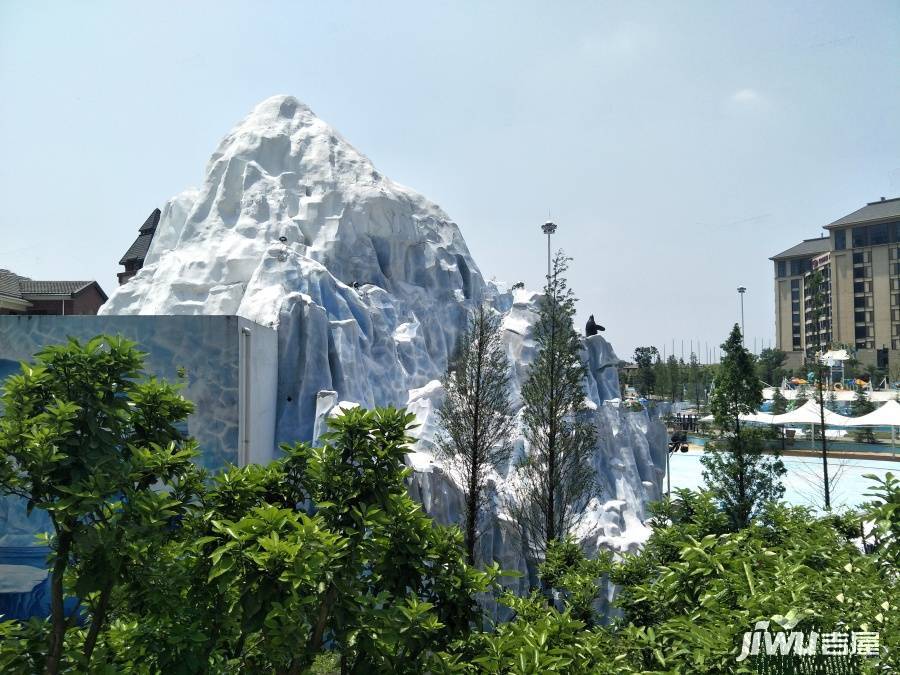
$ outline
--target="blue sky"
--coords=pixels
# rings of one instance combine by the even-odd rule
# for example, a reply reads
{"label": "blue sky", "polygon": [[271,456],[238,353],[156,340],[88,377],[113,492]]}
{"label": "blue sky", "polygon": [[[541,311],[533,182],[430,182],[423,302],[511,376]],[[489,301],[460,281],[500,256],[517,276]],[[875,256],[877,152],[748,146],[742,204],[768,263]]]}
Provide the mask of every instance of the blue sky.
{"label": "blue sky", "polygon": [[549,210],[560,227],[555,243],[574,256],[570,282],[579,298],[579,322],[593,312],[622,357],[641,345],[719,344],[739,315],[736,286],[745,285],[748,342],[775,339],[771,255],[821,231],[820,227],[882,196],[900,196],[900,2],[401,2],[0,2],[0,266],[36,278],[95,278],[111,291],[119,258],[150,211],[184,188],[201,182],[205,163],[221,137],[260,100],[275,93],[295,94],[374,161],[382,172],[436,200],[459,224],[484,275],[540,286],[546,248],[539,229]]}

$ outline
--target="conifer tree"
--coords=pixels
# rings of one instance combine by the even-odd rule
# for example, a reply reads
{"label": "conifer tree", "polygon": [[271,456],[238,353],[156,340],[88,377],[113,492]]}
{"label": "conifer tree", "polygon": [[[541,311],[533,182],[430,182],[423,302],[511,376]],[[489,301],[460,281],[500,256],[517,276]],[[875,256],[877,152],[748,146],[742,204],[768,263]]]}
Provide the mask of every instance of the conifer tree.
{"label": "conifer tree", "polygon": [[[780,415],[786,413],[788,404],[787,400],[781,392],[780,387],[776,387],[773,397],[771,411],[773,415]],[[783,451],[785,448],[785,436],[784,427],[780,425],[779,430],[780,430],[781,446]]]}
{"label": "conifer tree", "polygon": [[826,281],[821,271],[818,270],[807,276],[804,283],[811,300],[811,305],[808,311],[812,324],[816,350],[811,364],[814,369],[816,385],[816,398],[819,405],[820,416],[822,471],[824,499],[824,505],[827,512],[831,509],[829,469],[827,455],[827,441],[825,419],[826,402],[823,387],[825,372],[822,356],[825,346],[822,342],[822,334],[825,328],[826,314],[825,310],[826,298]]}
{"label": "conifer tree", "polygon": [[[854,417],[859,417],[874,411],[876,409],[874,405],[870,400],[867,394],[863,389],[858,387],[854,398],[851,404],[851,415]],[[853,431],[854,440],[860,443],[875,443],[876,441],[872,427],[858,427]]]}
{"label": "conifer tree", "polygon": [[726,342],[722,345],[723,357],[714,382],[714,390],[710,399],[710,409],[723,436],[721,441],[707,446],[709,450],[701,459],[704,480],[735,526],[740,528],[748,525],[752,517],[765,502],[779,499],[785,492],[779,478],[787,471],[778,457],[770,458],[763,455],[763,442],[760,433],[742,426],[739,415],[754,413],[762,400],[762,385],[755,372],[753,357],[744,346],[739,327],[736,323]]}
{"label": "conifer tree", "polygon": [[488,471],[509,460],[512,445],[510,439],[514,425],[514,414],[508,397],[509,364],[501,335],[499,317],[490,309],[482,305],[477,308],[460,340],[455,359],[444,379],[445,398],[437,413],[441,430],[435,440],[440,452],[459,469],[462,476],[465,507],[464,537],[469,562],[474,565],[479,520],[483,511]]}
{"label": "conifer tree", "polygon": [[658,359],[659,353],[655,346],[637,347],[634,353],[634,362],[638,369],[637,378],[637,388],[640,394],[645,397],[649,397],[654,392],[656,380],[656,373],[654,367],[654,359]]}
{"label": "conifer tree", "polygon": [[558,251],[540,303],[538,319],[533,329],[533,335],[538,351],[522,389],[524,431],[529,451],[518,466],[521,488],[510,506],[510,511],[523,530],[535,556],[542,557],[550,541],[562,539],[573,533],[590,499],[598,493],[595,472],[591,462],[595,439],[595,430],[585,403],[584,380],[587,372],[581,357],[582,344],[574,326],[575,298],[565,279],[569,259]]}

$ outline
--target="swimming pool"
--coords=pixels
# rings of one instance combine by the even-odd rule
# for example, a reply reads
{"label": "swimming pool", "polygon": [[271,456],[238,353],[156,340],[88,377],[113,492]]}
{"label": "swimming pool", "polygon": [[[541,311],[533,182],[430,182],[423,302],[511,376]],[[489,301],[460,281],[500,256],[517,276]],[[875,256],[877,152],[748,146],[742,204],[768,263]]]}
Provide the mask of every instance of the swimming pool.
{"label": "swimming pool", "polygon": [[[883,477],[888,471],[900,476],[900,462],[862,459],[847,459],[829,458],[829,473],[832,490],[831,500],[833,509],[853,507],[872,499],[863,494],[870,491],[873,481],[863,478],[864,474],[873,474]],[[784,500],[791,504],[812,507],[820,511],[823,504],[822,487],[822,458],[789,456],[781,458],[788,472],[782,479],[786,489]],[[672,489],[681,488],[697,489],[703,486],[701,458],[703,451],[692,451],[687,453],[674,453],[670,459]]]}

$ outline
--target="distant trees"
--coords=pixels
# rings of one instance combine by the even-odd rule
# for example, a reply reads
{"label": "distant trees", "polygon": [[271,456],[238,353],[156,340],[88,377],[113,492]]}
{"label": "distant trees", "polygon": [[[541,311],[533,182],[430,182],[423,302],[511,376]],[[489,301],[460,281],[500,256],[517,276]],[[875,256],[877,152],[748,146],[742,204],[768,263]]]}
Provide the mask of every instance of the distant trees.
{"label": "distant trees", "polygon": [[499,317],[494,311],[482,305],[477,308],[460,340],[455,358],[444,380],[445,398],[437,413],[441,430],[435,440],[439,450],[462,473],[465,507],[464,534],[467,554],[470,564],[475,564],[475,547],[478,534],[478,522],[483,510],[488,471],[509,460],[512,447],[510,441],[515,419],[508,395],[509,363],[501,336]]}
{"label": "distant trees", "polygon": [[707,446],[710,450],[700,459],[704,467],[703,478],[708,488],[720,503],[735,527],[746,527],[753,516],[764,503],[780,498],[785,491],[779,479],[786,471],[780,459],[763,455],[763,441],[760,434],[741,425],[740,415],[754,413],[762,400],[762,385],[755,371],[753,357],[744,347],[739,327],[736,323],[726,342],[722,345],[723,357],[715,379],[713,392],[710,398],[710,410],[723,434],[721,440]]}
{"label": "distant trees", "polygon": [[654,363],[659,357],[659,352],[655,346],[647,347],[636,347],[633,358],[638,370],[637,372],[636,387],[641,395],[647,397],[654,393],[654,388],[656,380],[656,375],[654,369]]}
{"label": "distant trees", "polygon": [[706,390],[706,384],[704,374],[704,368],[702,367],[696,354],[692,352],[687,366],[688,372],[687,380],[691,396],[699,411],[702,402],[702,398]]}
{"label": "distant trees", "polygon": [[684,363],[673,354],[667,358],[665,366],[665,376],[667,387],[667,393],[671,401],[674,402],[683,398],[683,377]]}
{"label": "distant trees", "polygon": [[782,367],[788,355],[783,351],[778,349],[764,348],[760,352],[756,362],[756,373],[760,380],[771,386],[780,387],[781,383],[786,371]]}
{"label": "distant trees", "polygon": [[539,307],[539,316],[532,332],[538,351],[522,389],[524,434],[528,442],[528,451],[518,468],[522,487],[509,508],[530,542],[534,556],[542,556],[551,542],[569,535],[583,516],[588,502],[597,492],[595,473],[591,461],[595,440],[595,428],[586,413],[584,387],[586,370],[581,358],[581,340],[574,328],[575,298],[565,279],[569,258],[557,252]]}

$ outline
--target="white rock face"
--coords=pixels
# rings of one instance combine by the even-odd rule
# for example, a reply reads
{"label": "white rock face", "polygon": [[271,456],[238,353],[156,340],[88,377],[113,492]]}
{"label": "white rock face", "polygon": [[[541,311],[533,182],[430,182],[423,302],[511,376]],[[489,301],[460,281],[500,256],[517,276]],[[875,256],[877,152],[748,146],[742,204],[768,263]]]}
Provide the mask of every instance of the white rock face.
{"label": "white rock face", "polygon": [[[484,302],[503,315],[504,336],[513,368],[511,394],[516,402],[536,348],[530,336],[539,295],[521,289],[511,294],[498,284],[485,282],[455,223],[434,203],[378,173],[371,162],[295,98],[278,95],[264,101],[226,136],[210,159],[202,188],[183,192],[166,204],[143,269],[127,284],[116,289],[100,314],[237,314],[279,330],[279,371],[276,439],[283,441],[317,438],[331,413],[350,402],[365,406],[406,405],[420,421],[418,448],[408,458],[416,473],[411,490],[432,516],[443,522],[459,521],[463,507],[453,475],[432,456],[436,409],[443,394],[440,381],[469,311]],[[665,429],[646,415],[621,410],[615,353],[601,335],[585,339],[585,359],[590,373],[584,389],[599,429],[595,462],[603,488],[603,500],[591,505],[590,525],[583,534],[590,544],[625,552],[639,546],[649,533],[642,523],[647,502],[659,498],[665,455]],[[521,550],[501,512],[498,524],[481,538],[482,553],[512,568],[524,569]],[[504,466],[494,479],[500,495],[514,484],[513,468]],[[519,438],[516,451],[524,452],[524,440]]]}

